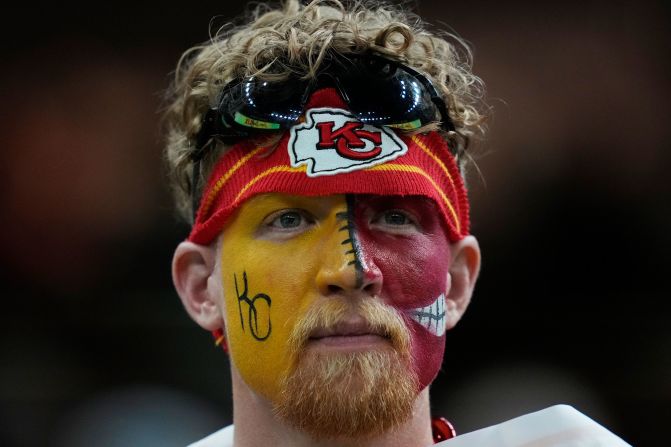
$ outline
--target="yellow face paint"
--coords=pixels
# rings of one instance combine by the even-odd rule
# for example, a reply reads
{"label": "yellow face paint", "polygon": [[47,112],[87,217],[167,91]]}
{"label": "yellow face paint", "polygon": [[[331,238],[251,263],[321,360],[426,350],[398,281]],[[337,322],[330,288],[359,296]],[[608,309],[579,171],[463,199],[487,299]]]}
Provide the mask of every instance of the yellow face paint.
{"label": "yellow face paint", "polygon": [[279,382],[294,362],[287,341],[294,326],[313,302],[321,297],[319,290],[319,278],[324,269],[351,276],[355,281],[356,271],[352,262],[355,257],[342,245],[348,231],[343,231],[343,215],[347,213],[347,203],[344,195],[320,197],[305,197],[276,194],[265,194],[252,198],[243,204],[224,230],[221,254],[221,265],[225,307],[227,339],[231,360],[249,387],[274,402],[279,394]]}

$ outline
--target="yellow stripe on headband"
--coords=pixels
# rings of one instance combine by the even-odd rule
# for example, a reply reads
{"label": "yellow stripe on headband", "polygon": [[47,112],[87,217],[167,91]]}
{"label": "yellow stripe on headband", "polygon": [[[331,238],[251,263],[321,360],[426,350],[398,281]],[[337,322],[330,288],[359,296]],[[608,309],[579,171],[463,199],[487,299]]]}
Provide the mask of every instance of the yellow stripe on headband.
{"label": "yellow stripe on headband", "polygon": [[269,169],[259,174],[249,181],[239,192],[233,201],[233,204],[237,203],[241,196],[251,187],[258,181],[262,178],[274,173],[279,172],[301,173],[306,171],[306,166],[302,165],[302,166],[295,168],[284,166],[277,166]]}
{"label": "yellow stripe on headband", "polygon": [[247,154],[243,157],[233,166],[224,174],[217,180],[208,194],[203,207],[203,211],[206,215],[215,198],[221,189],[234,173],[252,157],[261,150],[267,148],[263,146],[260,146]]}
{"label": "yellow stripe on headband", "polygon": [[411,138],[414,143],[418,146],[438,164],[449,179],[452,185],[453,189],[457,189],[455,187],[454,181],[447,168],[441,160],[432,152],[428,148],[415,134]]}
{"label": "yellow stripe on headband", "polygon": [[390,171],[411,172],[419,174],[423,176],[431,182],[433,186],[440,195],[446,204],[452,215],[456,226],[457,233],[461,233],[460,221],[454,208],[449,199],[437,183],[424,171],[420,168],[416,166],[388,163],[379,165],[366,169],[368,171]]}

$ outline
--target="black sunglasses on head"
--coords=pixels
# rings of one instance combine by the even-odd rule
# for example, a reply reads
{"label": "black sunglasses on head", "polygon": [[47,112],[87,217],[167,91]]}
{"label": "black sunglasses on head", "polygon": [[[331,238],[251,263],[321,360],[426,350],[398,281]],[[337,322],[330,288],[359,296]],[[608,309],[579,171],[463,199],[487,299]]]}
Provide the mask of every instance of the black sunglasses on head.
{"label": "black sunglasses on head", "polygon": [[294,77],[278,82],[266,81],[253,77],[231,82],[223,88],[215,107],[207,111],[198,135],[194,159],[200,159],[209,141],[215,137],[225,142],[230,142],[266,131],[277,131],[290,128],[297,123],[312,92],[319,88],[332,86],[337,89],[353,114],[364,124],[394,127],[406,130],[416,129],[431,122],[440,121],[446,131],[454,130],[444,102],[434,86],[426,76],[407,66],[377,55],[360,55],[334,56],[324,63],[315,78],[305,80]]}

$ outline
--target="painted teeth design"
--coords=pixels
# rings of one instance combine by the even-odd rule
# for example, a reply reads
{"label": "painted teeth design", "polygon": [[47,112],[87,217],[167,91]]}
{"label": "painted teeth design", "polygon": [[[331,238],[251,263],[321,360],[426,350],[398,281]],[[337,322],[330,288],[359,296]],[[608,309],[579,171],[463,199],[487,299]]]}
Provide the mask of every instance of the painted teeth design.
{"label": "painted teeth design", "polygon": [[445,333],[445,318],[446,314],[445,309],[445,295],[441,294],[433,303],[427,306],[410,310],[409,313],[412,319],[417,322],[433,334],[439,337]]}

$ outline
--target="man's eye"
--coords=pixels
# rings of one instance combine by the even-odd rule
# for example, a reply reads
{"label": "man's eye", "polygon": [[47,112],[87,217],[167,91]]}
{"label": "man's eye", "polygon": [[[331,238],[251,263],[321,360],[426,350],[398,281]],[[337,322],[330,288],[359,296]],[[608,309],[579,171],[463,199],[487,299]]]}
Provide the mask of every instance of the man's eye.
{"label": "man's eye", "polygon": [[396,232],[401,233],[406,233],[418,229],[417,223],[413,216],[406,212],[401,210],[388,210],[378,214],[371,222],[372,226],[381,230],[394,233]]}
{"label": "man's eye", "polygon": [[279,228],[287,229],[296,228],[300,226],[303,222],[304,218],[299,212],[295,211],[290,211],[281,214],[274,219],[270,224],[271,226]]}
{"label": "man's eye", "polygon": [[389,225],[398,226],[407,225],[413,222],[404,214],[400,212],[396,211],[385,212],[383,218],[385,223]]}
{"label": "man's eye", "polygon": [[316,220],[308,211],[301,209],[280,209],[266,216],[256,231],[256,237],[264,239],[279,241],[290,239],[310,230],[316,224]]}

